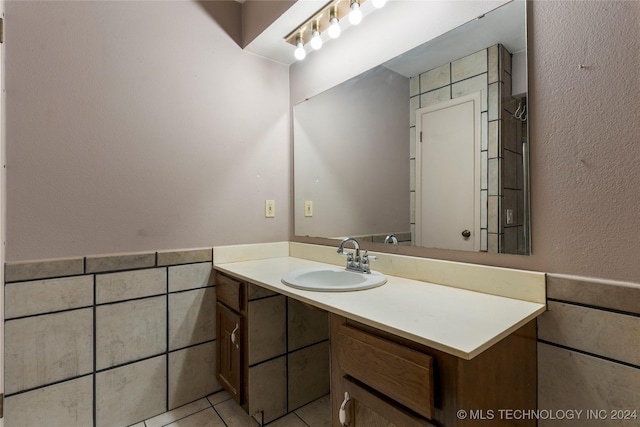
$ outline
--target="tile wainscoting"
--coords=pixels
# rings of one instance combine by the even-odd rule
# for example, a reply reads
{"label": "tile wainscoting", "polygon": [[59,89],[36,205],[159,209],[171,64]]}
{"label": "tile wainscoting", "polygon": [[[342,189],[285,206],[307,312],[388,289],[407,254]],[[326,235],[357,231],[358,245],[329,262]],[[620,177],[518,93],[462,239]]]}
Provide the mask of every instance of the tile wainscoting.
{"label": "tile wainscoting", "polygon": [[[11,263],[5,265],[5,426],[124,426],[136,423],[210,395],[221,389],[215,378],[215,281],[212,273],[212,248],[191,250]],[[637,425],[638,419],[614,420],[611,411],[640,410],[640,291],[640,285],[549,274],[547,278],[548,311],[538,318],[538,408],[548,410],[584,410],[581,420],[540,419],[539,427],[590,425],[607,427]],[[299,316],[297,304],[287,301],[288,318]],[[308,343],[287,342],[289,349],[310,349]],[[586,410],[601,411],[586,420]],[[322,334],[312,340],[325,346]],[[270,294],[266,300],[278,301],[278,297]],[[291,397],[299,394],[290,388]]]}
{"label": "tile wainscoting", "polygon": [[637,426],[640,422],[640,319],[640,285],[636,284],[577,277],[547,274],[548,311],[538,317],[538,406],[540,410],[559,411],[584,411],[574,413],[575,419],[540,419],[539,427],[578,426],[592,426],[604,427]]}
{"label": "tile wainscoting", "polygon": [[215,286],[212,270],[212,248],[88,257],[30,262],[9,263],[5,264],[5,422],[8,427],[25,426],[126,426],[207,396],[221,389],[215,378]]}

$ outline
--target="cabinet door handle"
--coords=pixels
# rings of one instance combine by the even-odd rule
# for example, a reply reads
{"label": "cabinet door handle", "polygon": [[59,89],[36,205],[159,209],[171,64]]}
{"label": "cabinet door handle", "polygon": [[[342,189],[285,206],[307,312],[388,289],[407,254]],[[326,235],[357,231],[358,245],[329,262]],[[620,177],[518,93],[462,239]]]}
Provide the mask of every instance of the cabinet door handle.
{"label": "cabinet door handle", "polygon": [[350,397],[348,392],[345,392],[344,399],[340,407],[339,412],[339,417],[340,425],[343,426],[348,426],[348,421],[349,417],[347,405],[350,401]]}
{"label": "cabinet door handle", "polygon": [[239,328],[239,324],[236,324],[235,327],[232,332],[230,338],[231,342],[235,345],[236,349],[239,349],[239,343],[237,342],[236,333],[237,332]]}

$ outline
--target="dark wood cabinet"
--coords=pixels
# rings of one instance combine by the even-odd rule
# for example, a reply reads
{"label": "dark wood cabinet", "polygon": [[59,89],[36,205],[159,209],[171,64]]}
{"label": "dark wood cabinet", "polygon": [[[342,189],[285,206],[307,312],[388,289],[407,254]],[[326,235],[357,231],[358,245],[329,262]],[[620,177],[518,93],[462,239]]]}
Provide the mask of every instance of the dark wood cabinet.
{"label": "dark wood cabinet", "polygon": [[[528,323],[469,361],[335,315],[330,315],[332,420],[332,426],[366,427],[381,426],[432,427],[501,427],[506,426],[535,427],[535,419],[501,419],[499,410],[536,410],[536,336],[535,321]],[[346,421],[343,425],[340,418],[341,408]]]}
{"label": "dark wood cabinet", "polygon": [[218,381],[240,405],[244,405],[247,397],[246,388],[247,369],[246,365],[247,343],[247,297],[246,284],[242,282],[218,273],[216,277],[216,295],[217,299],[216,308],[216,370]]}
{"label": "dark wood cabinet", "polygon": [[241,406],[252,417],[262,426],[329,392],[329,356],[327,315],[295,302],[291,302],[284,296],[222,272],[216,270],[216,373],[218,381]]}
{"label": "dark wood cabinet", "polygon": [[243,383],[242,378],[242,331],[244,328],[244,321],[242,316],[218,302],[216,316],[218,355],[216,360],[217,366],[218,379],[221,384],[238,403],[242,404],[244,396],[241,388]]}

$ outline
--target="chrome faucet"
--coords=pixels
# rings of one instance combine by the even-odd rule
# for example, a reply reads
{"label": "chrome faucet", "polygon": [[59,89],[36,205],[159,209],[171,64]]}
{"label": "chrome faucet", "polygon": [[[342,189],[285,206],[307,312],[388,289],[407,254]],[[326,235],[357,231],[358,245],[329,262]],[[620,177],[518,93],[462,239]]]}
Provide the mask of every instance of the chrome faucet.
{"label": "chrome faucet", "polygon": [[364,256],[360,257],[360,247],[358,243],[355,239],[351,237],[347,237],[342,240],[337,250],[337,254],[344,254],[344,247],[346,243],[351,242],[353,243],[355,250],[355,258],[353,253],[346,253],[347,260],[347,264],[346,269],[351,271],[355,271],[365,273],[370,273],[369,262],[370,258],[372,260],[378,259],[374,256],[368,257],[368,252],[366,249]]}
{"label": "chrome faucet", "polygon": [[398,241],[397,237],[393,234],[390,234],[385,237],[384,243],[387,244],[391,244],[398,245]]}

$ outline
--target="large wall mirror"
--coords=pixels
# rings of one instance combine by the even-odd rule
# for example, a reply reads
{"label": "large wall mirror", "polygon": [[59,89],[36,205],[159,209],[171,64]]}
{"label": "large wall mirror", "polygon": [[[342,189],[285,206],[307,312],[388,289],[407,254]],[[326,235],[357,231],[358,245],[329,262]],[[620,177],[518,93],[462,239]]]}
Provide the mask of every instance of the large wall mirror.
{"label": "large wall mirror", "polygon": [[293,107],[295,235],[339,239],[349,235],[363,241],[434,248],[526,255],[530,253],[528,170],[528,135],[526,43],[526,1],[515,0]]}

